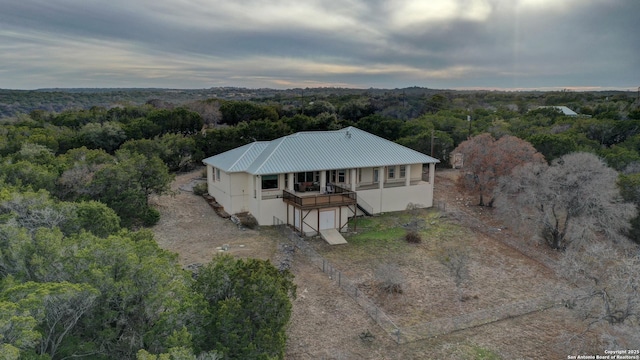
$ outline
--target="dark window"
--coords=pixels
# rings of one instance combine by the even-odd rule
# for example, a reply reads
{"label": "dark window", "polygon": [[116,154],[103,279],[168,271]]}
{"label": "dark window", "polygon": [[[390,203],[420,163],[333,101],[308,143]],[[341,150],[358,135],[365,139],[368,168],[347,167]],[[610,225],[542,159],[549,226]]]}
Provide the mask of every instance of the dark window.
{"label": "dark window", "polygon": [[277,189],[278,187],[278,175],[263,175],[262,178],[262,189]]}
{"label": "dark window", "polygon": [[299,172],[301,173],[297,173],[296,177],[297,179],[297,183],[310,182],[317,182],[319,177],[319,172]]}

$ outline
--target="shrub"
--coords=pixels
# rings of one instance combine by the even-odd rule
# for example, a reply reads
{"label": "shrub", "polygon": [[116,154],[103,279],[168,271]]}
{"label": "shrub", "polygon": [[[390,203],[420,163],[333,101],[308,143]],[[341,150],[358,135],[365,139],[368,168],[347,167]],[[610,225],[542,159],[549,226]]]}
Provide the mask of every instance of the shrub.
{"label": "shrub", "polygon": [[193,192],[195,195],[202,196],[208,193],[208,187],[207,183],[199,183],[193,187]]}
{"label": "shrub", "polygon": [[383,291],[389,294],[401,294],[404,292],[405,278],[400,269],[398,265],[393,263],[388,263],[380,266],[375,270],[375,276],[377,283],[378,288]]}
{"label": "shrub", "polygon": [[411,243],[416,244],[421,243],[422,239],[420,234],[416,231],[408,231],[405,236],[405,240],[409,243]]}
{"label": "shrub", "polygon": [[142,221],[144,226],[148,227],[157,224],[160,219],[160,214],[158,210],[149,207],[146,210],[142,215],[141,218]]}
{"label": "shrub", "polygon": [[243,226],[250,229],[256,229],[259,225],[255,217],[254,218],[251,214],[245,213],[247,214],[243,214],[243,216],[239,216],[240,221]]}

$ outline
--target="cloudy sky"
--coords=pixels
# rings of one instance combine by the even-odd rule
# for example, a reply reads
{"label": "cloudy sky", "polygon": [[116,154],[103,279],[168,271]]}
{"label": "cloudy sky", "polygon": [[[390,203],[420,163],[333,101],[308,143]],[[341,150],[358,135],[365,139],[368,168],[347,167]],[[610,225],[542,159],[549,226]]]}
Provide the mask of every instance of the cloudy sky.
{"label": "cloudy sky", "polygon": [[30,89],[56,87],[129,87],[206,88],[222,86],[285,88],[314,87],[400,88],[414,86],[444,89],[637,89],[640,84],[640,0],[210,0],[0,0],[0,89]]}

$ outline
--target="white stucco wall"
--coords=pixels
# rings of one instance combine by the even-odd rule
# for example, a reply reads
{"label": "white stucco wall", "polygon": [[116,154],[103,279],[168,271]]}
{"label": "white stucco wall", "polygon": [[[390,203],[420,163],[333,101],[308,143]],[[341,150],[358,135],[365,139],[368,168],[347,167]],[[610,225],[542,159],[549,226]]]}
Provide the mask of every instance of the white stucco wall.
{"label": "white stucco wall", "polygon": [[405,210],[408,204],[411,203],[424,207],[429,207],[433,206],[433,187],[431,183],[421,182],[416,185],[395,187],[391,188],[363,190],[357,191],[358,199],[364,200],[371,207],[375,213]]}
{"label": "white stucco wall", "polygon": [[219,170],[220,177],[213,181],[215,171],[211,166],[207,165],[207,176],[208,192],[224,209],[227,213],[232,214],[249,210],[248,204],[249,192],[247,188],[249,175],[245,173],[226,173]]}
{"label": "white stucco wall", "polygon": [[[423,170],[422,164],[413,164],[408,171],[411,182],[420,182],[414,185],[393,187],[380,189],[357,190],[358,199],[363,200],[372,208],[374,213],[405,210],[408,204],[411,203],[424,207],[433,207],[433,199],[435,164],[429,164],[429,182],[421,181]],[[362,170],[367,170],[371,175],[373,170],[371,168]],[[402,182],[404,179],[395,179],[395,182]],[[397,176],[399,176],[399,168],[397,168]]]}
{"label": "white stucco wall", "polygon": [[[281,197],[263,199],[263,196],[278,194],[284,189],[284,175],[279,175],[279,190],[261,190],[260,178],[246,173],[226,173],[220,170],[220,178],[213,182],[214,170],[209,164],[207,168],[208,184],[208,191],[228,213],[233,214],[245,211],[250,212],[256,219],[260,225],[272,225],[274,216],[284,221],[294,224],[293,206],[289,206],[289,217],[287,217],[287,206]],[[372,208],[374,213],[397,211],[405,210],[408,204],[412,203],[424,207],[433,207],[433,183],[435,171],[435,164],[430,164],[429,182],[420,181],[423,172],[422,164],[413,164],[407,172],[411,181],[420,183],[414,185],[385,188],[379,188],[357,191],[358,198],[365,201]],[[318,213],[315,209],[312,214],[307,215],[303,232],[312,234],[318,226]],[[345,207],[341,211],[336,208],[336,227],[344,223],[353,214]],[[371,182],[373,178],[373,168],[362,168],[362,184]],[[396,167],[396,180],[400,182],[405,181],[399,177],[399,167]],[[385,171],[380,173],[380,180],[386,177],[387,173]]]}
{"label": "white stucco wall", "polygon": [[208,192],[210,196],[214,197],[219,204],[225,209],[225,211],[230,212],[231,206],[231,191],[229,187],[230,182],[228,174],[224,173],[223,171],[219,171],[220,175],[220,178],[215,178],[215,169],[209,165],[207,165],[207,174]]}
{"label": "white stucco wall", "polygon": [[418,185],[385,189],[384,190],[381,195],[381,212],[400,211],[405,210],[410,202],[421,207],[429,207],[433,206],[432,186],[429,183],[423,182]]}
{"label": "white stucco wall", "polygon": [[274,216],[278,218],[283,221],[286,221],[286,204],[281,197],[272,199],[262,200],[257,208],[257,212],[251,214],[257,219],[257,220],[260,225],[273,225],[273,218]]}

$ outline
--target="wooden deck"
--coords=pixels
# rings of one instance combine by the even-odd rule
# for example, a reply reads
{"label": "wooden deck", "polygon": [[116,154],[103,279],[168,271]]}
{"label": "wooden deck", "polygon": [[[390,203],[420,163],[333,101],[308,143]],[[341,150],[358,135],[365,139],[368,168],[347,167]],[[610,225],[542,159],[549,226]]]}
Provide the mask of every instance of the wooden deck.
{"label": "wooden deck", "polygon": [[314,193],[293,193],[286,190],[283,191],[283,201],[287,202],[297,207],[304,209],[313,209],[327,207],[332,207],[354,205],[357,203],[357,197],[356,193],[337,187],[336,188],[337,192],[328,194]]}

